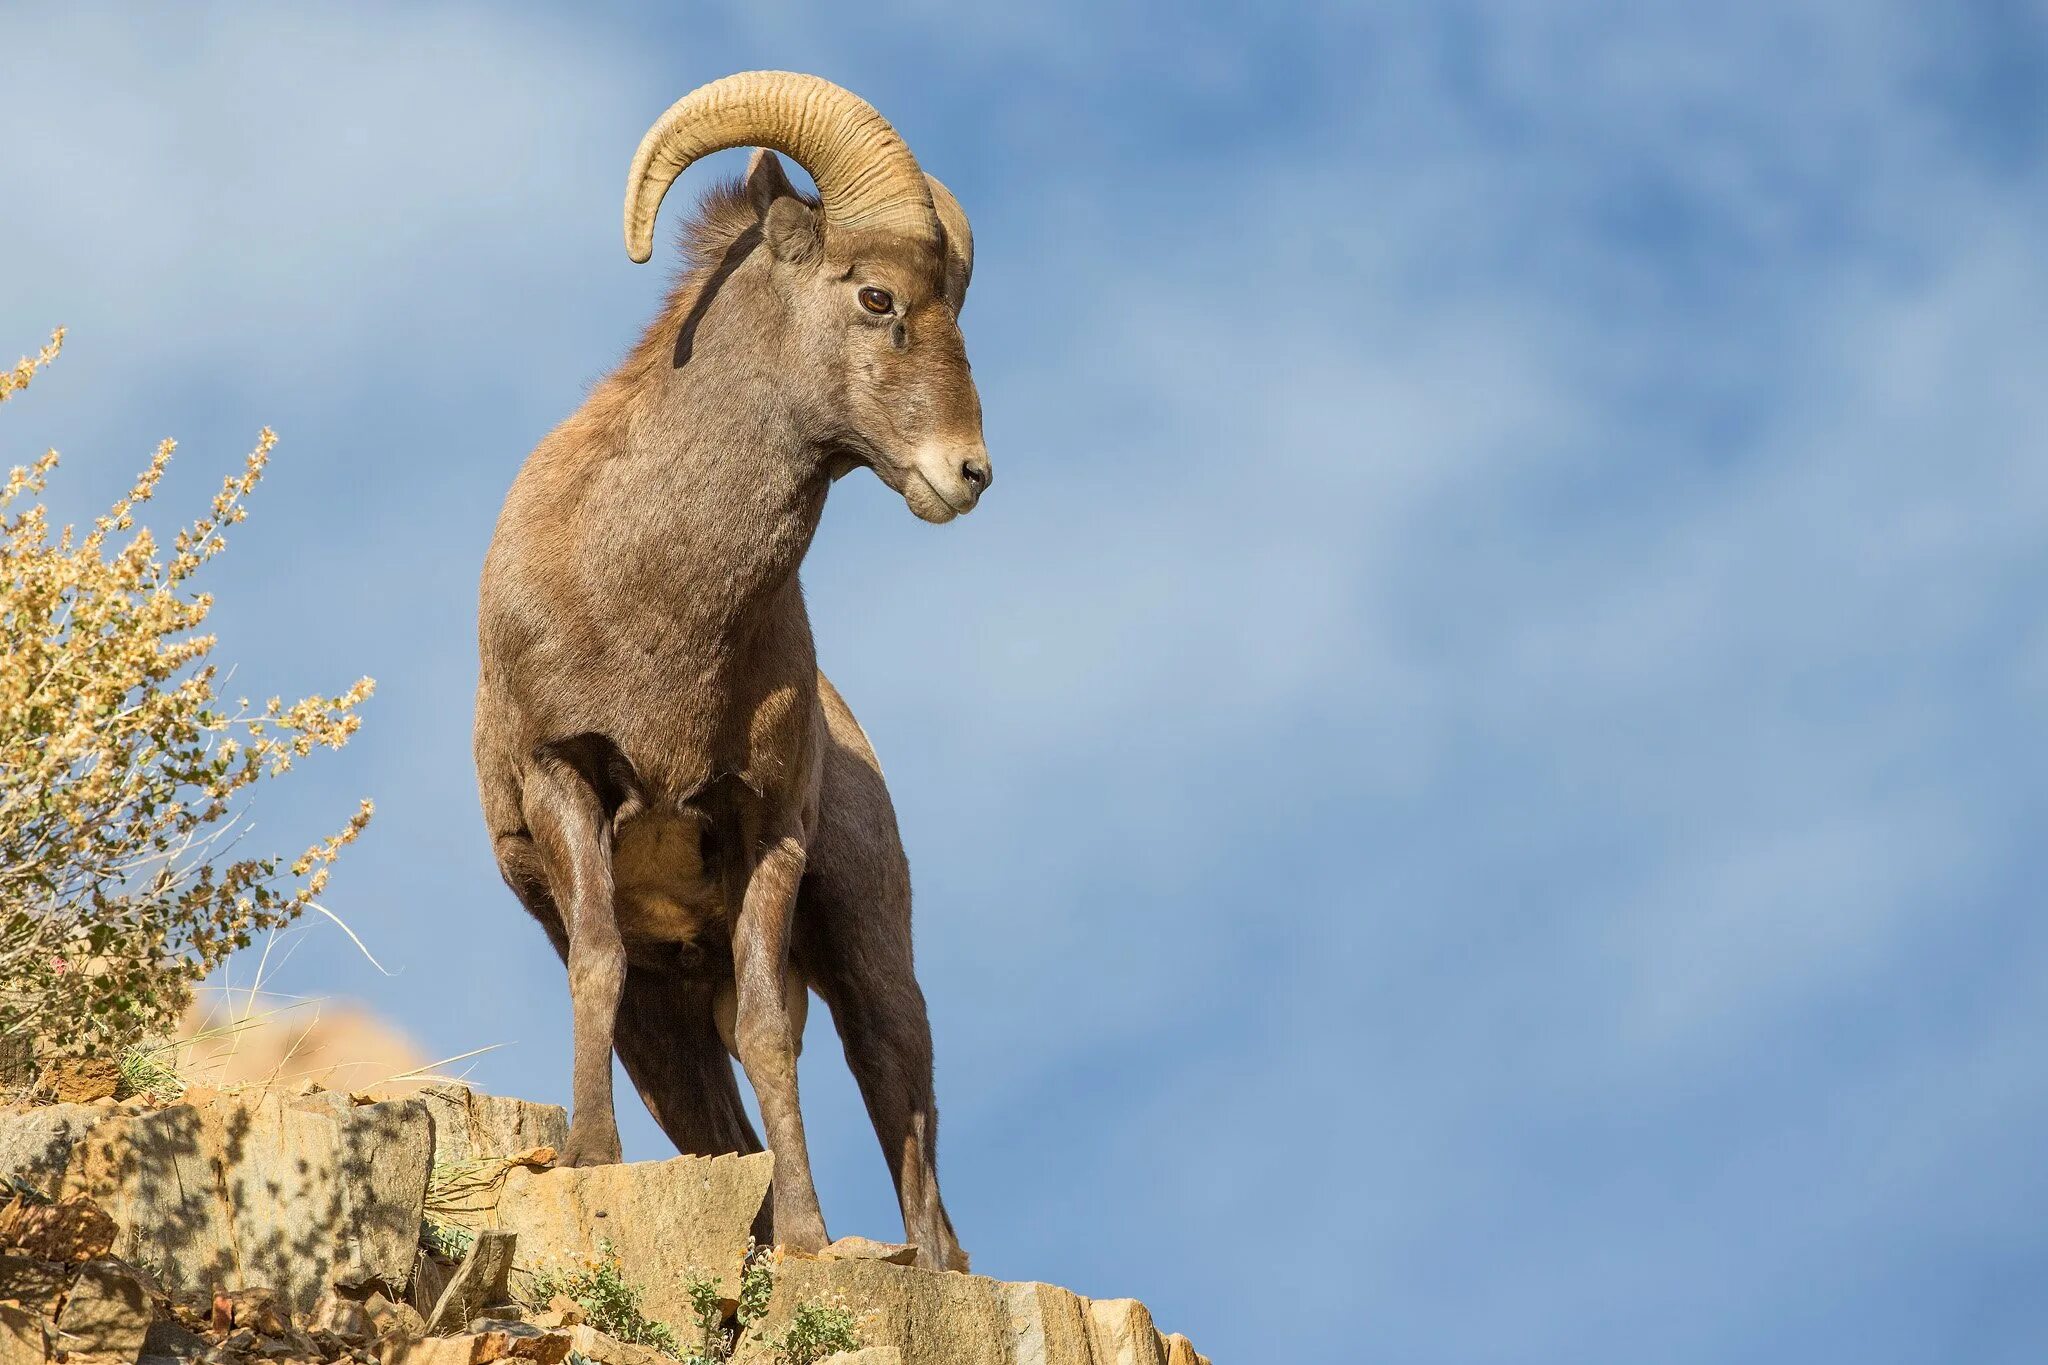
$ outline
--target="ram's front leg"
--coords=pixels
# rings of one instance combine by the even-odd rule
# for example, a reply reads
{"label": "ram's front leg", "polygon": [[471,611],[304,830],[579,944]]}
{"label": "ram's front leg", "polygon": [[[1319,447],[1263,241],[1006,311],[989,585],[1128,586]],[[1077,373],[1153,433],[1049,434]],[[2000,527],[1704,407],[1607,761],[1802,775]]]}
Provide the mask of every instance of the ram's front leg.
{"label": "ram's front leg", "polygon": [[578,1166],[618,1163],[622,1155],[615,1115],[612,1073],[614,1037],[627,963],[614,905],[610,826],[596,793],[571,766],[551,759],[541,762],[527,780],[523,796],[524,814],[565,931],[573,1032],[572,1119],[559,1165]]}
{"label": "ram's front leg", "polygon": [[737,1013],[735,1033],[738,1055],[759,1104],[768,1145],[773,1154],[773,1215],[776,1241],[795,1250],[818,1251],[828,1240],[811,1173],[798,1095],[795,1025],[785,1004],[784,987],[792,915],[807,855],[801,842],[792,835],[774,840],[751,870],[734,934]]}

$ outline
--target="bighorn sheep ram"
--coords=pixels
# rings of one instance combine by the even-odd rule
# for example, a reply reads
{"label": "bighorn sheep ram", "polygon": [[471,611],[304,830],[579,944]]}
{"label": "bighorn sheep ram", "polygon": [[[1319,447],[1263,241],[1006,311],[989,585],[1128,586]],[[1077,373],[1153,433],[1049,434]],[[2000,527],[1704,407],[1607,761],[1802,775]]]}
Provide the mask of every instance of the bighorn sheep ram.
{"label": "bighorn sheep ram", "polygon": [[[483,571],[475,749],[484,811],[502,874],[567,963],[573,1012],[573,1115],[563,1162],[590,1165],[621,1159],[610,1072],[613,1047],[666,1134],[685,1152],[760,1151],[726,1053],[737,1057],[756,1095],[774,1161],[772,1214],[777,1241],[811,1251],[827,1242],[799,1111],[796,1058],[808,989],[827,1001],[897,1185],[907,1235],[926,1266],[966,1268],[938,1190],[930,1028],[912,966],[909,877],[890,800],[867,738],[818,665],[797,574],[836,476],[867,465],[924,520],[941,523],[973,508],[991,481],[978,400],[957,321],[972,267],[971,231],[957,203],[867,102],[817,77],[756,71],[710,83],[676,102],[645,135],[631,166],[624,219],[629,256],[647,261],[662,196],[689,163],[721,148],[758,147],[743,183],[711,191],[687,234],[688,269],[635,349],[529,457],[510,490]],[[815,180],[815,201],[793,189],[774,152],[793,157]]]}

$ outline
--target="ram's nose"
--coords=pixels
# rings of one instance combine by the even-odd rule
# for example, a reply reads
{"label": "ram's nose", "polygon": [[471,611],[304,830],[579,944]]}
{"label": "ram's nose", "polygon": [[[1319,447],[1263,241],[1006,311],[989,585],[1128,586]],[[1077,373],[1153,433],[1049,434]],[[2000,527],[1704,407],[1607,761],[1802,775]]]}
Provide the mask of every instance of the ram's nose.
{"label": "ram's nose", "polygon": [[963,514],[973,509],[992,481],[992,465],[981,442],[934,441],[918,450],[915,464],[924,481],[954,515]]}
{"label": "ram's nose", "polygon": [[977,452],[963,459],[960,466],[960,475],[974,491],[976,500],[987,491],[992,482],[993,475],[991,462],[985,452]]}

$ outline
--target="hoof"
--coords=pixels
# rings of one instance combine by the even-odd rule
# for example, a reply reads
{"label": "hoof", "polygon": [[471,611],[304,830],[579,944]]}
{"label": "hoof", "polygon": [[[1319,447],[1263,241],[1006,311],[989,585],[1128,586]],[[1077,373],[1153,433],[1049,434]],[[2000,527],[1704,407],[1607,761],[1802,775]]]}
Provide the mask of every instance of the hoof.
{"label": "hoof", "polygon": [[623,1163],[621,1158],[617,1152],[605,1153],[590,1151],[582,1152],[564,1151],[552,1164],[554,1169],[596,1167]]}
{"label": "hoof", "polygon": [[777,1220],[774,1233],[777,1245],[786,1253],[809,1259],[817,1259],[829,1243],[821,1220],[807,1225],[800,1223],[785,1234],[783,1222]]}
{"label": "hoof", "polygon": [[619,1164],[623,1161],[620,1145],[615,1133],[607,1139],[581,1139],[573,1134],[552,1163],[555,1168],[578,1168]]}

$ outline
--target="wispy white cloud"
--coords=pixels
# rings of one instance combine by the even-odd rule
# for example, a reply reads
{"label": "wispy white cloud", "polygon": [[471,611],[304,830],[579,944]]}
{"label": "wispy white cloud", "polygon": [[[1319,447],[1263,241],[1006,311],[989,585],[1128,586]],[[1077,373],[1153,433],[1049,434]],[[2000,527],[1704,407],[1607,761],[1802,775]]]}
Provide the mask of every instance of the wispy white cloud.
{"label": "wispy white cloud", "polygon": [[[43,268],[0,279],[0,319],[74,323],[73,349],[5,439],[63,444],[88,482],[110,483],[164,429],[214,459],[271,419],[288,442],[222,586],[229,642],[266,690],[375,671],[386,683],[360,744],[276,814],[310,821],[367,785],[386,812],[337,885],[381,953],[411,967],[392,983],[338,962],[301,985],[364,992],[448,1051],[513,1040],[479,1075],[528,1090],[567,1076],[561,972],[494,880],[472,812],[466,741],[474,567],[517,459],[634,334],[657,281],[622,264],[614,215],[625,153],[659,104],[693,81],[746,65],[813,66],[870,92],[975,212],[982,256],[967,322],[1002,480],[978,516],[934,534],[871,483],[840,486],[807,580],[825,659],[876,737],[905,815],[948,1106],[949,1196],[984,1267],[1142,1294],[1219,1356],[1373,1342],[1410,1359],[1805,1354],[1939,1279],[1944,1255],[2003,1273],[2027,1242],[1963,1228],[1943,1207],[2042,1206],[2009,1157],[2048,1117],[2026,1070],[2048,944],[2023,921],[2043,794],[2030,724],[2048,687],[2038,548],[2043,542],[2041,181],[2016,111],[1997,160],[1958,91],[1985,60],[1965,21],[1895,6],[1586,9],[1533,4],[1232,16],[751,12],[678,30],[651,12],[214,11],[207,22],[54,10],[11,18],[0,83],[23,104],[67,111],[5,159],[0,229]],[[886,1223],[886,1190],[822,1028],[805,1071],[827,1199],[861,1226]],[[368,590],[311,642],[271,636],[287,605],[350,571]],[[1240,1305],[1289,1256],[1301,1303]],[[419,976],[464,953],[490,970]]]}

